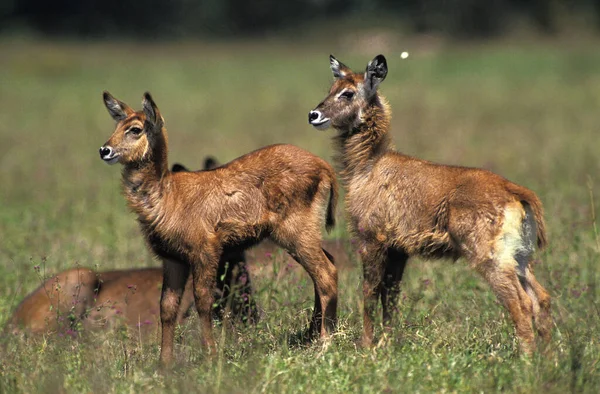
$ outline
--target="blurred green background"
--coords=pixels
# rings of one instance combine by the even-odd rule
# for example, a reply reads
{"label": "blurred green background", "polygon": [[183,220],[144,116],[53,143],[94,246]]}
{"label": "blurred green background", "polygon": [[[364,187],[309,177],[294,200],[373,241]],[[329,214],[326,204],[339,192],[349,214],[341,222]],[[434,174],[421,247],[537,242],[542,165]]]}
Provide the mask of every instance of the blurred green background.
{"label": "blurred green background", "polygon": [[[120,331],[85,335],[81,339],[8,337],[0,338],[0,392],[122,392],[126,391],[277,392],[307,391],[424,392],[506,391],[519,392],[595,392],[600,385],[600,293],[597,287],[599,244],[595,209],[600,203],[598,132],[600,100],[600,54],[597,33],[597,1],[416,1],[397,3],[389,1],[201,2],[63,1],[48,3],[31,0],[1,4],[0,16],[0,326],[6,321],[15,305],[41,282],[33,267],[41,264],[43,276],[78,265],[107,269],[158,265],[147,250],[135,220],[120,192],[120,168],[106,166],[97,153],[115,127],[100,98],[104,89],[138,109],[144,91],[151,91],[169,129],[170,159],[198,169],[207,154],[226,162],[251,150],[273,143],[294,143],[332,162],[332,131],[320,132],[307,125],[307,113],[325,97],[332,79],[328,61],[330,52],[357,71],[380,52],[388,58],[389,74],[381,89],[393,109],[392,134],[399,151],[432,161],[488,168],[537,192],[545,205],[551,247],[537,256],[536,277],[551,291],[556,324],[553,341],[545,352],[528,359],[520,358],[511,323],[486,286],[464,263],[411,261],[404,281],[399,323],[374,350],[359,350],[353,344],[360,335],[360,271],[351,269],[340,274],[340,329],[328,346],[296,347],[289,339],[307,323],[313,293],[306,276],[290,273],[288,282],[254,277],[263,318],[257,326],[230,328],[218,325],[219,355],[212,359],[203,354],[194,318],[182,329],[176,350],[180,363],[174,375],[156,375],[158,345]],[[341,203],[338,228],[328,237],[347,238]]]}

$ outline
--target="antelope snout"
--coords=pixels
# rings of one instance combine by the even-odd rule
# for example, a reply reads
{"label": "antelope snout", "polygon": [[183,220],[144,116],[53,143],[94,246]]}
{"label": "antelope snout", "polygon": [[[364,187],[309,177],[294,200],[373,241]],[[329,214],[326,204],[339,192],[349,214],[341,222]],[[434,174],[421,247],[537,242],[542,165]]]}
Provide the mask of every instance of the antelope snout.
{"label": "antelope snout", "polygon": [[109,164],[115,164],[118,160],[118,156],[112,147],[108,146],[102,146],[99,150],[100,155],[101,159],[108,163]]}
{"label": "antelope snout", "polygon": [[315,128],[320,129],[325,129],[329,127],[330,125],[330,119],[324,116],[320,111],[316,110],[313,110],[309,112],[308,121],[309,119],[309,124],[313,125]]}
{"label": "antelope snout", "polygon": [[311,123],[312,125],[313,122],[321,117],[321,113],[318,111],[310,111],[309,114],[309,123]]}

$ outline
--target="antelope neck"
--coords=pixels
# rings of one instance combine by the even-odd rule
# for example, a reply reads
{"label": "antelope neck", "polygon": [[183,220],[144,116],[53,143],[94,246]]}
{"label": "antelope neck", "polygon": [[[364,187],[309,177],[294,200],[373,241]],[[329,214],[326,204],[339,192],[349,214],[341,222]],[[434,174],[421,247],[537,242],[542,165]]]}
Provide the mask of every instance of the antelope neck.
{"label": "antelope neck", "polygon": [[339,135],[335,137],[340,153],[336,158],[341,168],[342,179],[346,185],[352,178],[363,175],[369,172],[377,159],[387,152],[394,149],[388,131],[391,117],[389,107],[386,101],[383,97],[379,96],[363,111],[360,124],[356,127],[348,130],[339,130]]}
{"label": "antelope neck", "polygon": [[143,225],[154,225],[160,217],[161,208],[163,204],[161,202],[164,196],[165,189],[168,188],[169,180],[169,174],[166,160],[163,164],[148,160],[141,163],[126,166],[123,171],[123,190],[129,206],[138,216],[139,222]]}

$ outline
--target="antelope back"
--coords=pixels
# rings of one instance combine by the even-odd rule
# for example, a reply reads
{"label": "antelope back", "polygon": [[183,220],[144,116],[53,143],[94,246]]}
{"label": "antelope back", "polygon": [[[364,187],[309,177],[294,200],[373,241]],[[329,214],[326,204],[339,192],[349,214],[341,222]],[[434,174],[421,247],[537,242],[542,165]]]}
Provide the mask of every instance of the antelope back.
{"label": "antelope back", "polygon": [[60,273],[49,278],[39,287],[31,293],[17,306],[9,323],[9,327],[16,331],[21,329],[34,334],[58,331],[62,334],[81,318],[93,303],[96,295],[97,285],[96,273],[87,268],[74,268]]}

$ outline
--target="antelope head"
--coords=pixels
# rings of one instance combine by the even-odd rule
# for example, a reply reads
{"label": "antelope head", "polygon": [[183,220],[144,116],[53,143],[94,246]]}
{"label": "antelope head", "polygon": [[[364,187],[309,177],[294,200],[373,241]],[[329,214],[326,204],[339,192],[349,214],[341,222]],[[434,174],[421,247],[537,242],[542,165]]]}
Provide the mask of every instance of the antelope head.
{"label": "antelope head", "polygon": [[153,149],[163,130],[164,121],[156,105],[148,91],[144,94],[142,103],[143,111],[135,111],[125,103],[115,98],[109,93],[105,91],[103,95],[104,103],[111,117],[117,122],[115,130],[110,138],[99,150],[101,159],[110,165],[118,162],[122,164],[132,164],[150,160],[153,154]]}
{"label": "antelope head", "polygon": [[335,79],[328,95],[315,109],[309,112],[309,123],[318,129],[324,130],[330,127],[340,130],[352,130],[362,123],[362,112],[377,99],[377,88],[387,75],[387,63],[384,55],[379,55],[369,62],[364,73],[355,73],[332,55],[330,55],[330,66]]}

